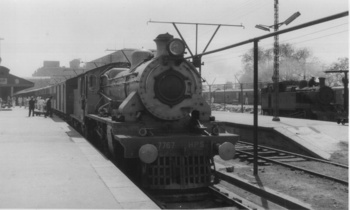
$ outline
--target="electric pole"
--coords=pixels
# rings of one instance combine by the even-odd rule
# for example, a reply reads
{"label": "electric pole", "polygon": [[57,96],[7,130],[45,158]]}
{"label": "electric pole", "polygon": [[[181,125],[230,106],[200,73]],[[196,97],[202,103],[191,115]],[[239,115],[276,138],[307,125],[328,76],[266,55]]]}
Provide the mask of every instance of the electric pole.
{"label": "electric pole", "polygon": [[[274,75],[273,73],[274,89],[275,99],[274,114],[273,121],[280,121],[279,117],[279,37],[280,36],[276,35],[274,37]],[[277,32],[279,28],[279,12],[278,0],[274,0],[274,31]]]}
{"label": "electric pole", "polygon": [[[279,36],[275,34],[274,39],[274,70],[272,79],[274,83],[274,98],[273,105],[274,113],[273,121],[280,121],[279,117]],[[295,13],[286,20],[283,22],[279,23],[279,7],[278,0],[274,0],[274,25],[268,26],[259,24],[255,26],[256,28],[267,31],[270,31],[270,28],[274,27],[274,32],[278,31],[280,26],[284,24],[287,25],[296,19],[301,14],[298,12]]]}

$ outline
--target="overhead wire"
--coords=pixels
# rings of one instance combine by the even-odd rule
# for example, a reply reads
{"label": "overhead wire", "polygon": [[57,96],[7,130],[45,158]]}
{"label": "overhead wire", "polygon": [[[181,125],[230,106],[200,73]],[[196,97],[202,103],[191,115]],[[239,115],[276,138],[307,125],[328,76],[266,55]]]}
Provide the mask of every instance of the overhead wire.
{"label": "overhead wire", "polygon": [[[284,40],[279,43],[285,43],[288,41],[300,38],[300,37],[304,37],[308,35],[319,33],[325,31],[338,27],[345,25],[347,25],[347,23],[342,23],[344,24],[341,24],[324,29],[316,31],[311,33],[305,34],[295,37],[285,40]],[[329,36],[331,36],[349,31],[347,30],[349,29],[342,31],[326,35],[319,37],[314,38],[294,43],[292,44],[299,44],[305,42],[311,41],[317,39],[323,38]],[[213,63],[224,60],[232,59],[232,54],[228,54],[230,55],[225,56],[225,58],[212,60],[206,61],[206,63]],[[240,53],[251,49],[253,48],[246,48],[235,52],[234,54]],[[262,44],[264,45],[260,45],[260,47],[271,45],[272,44]],[[211,56],[211,58],[214,57],[222,57],[222,55],[217,55],[219,56]],[[237,57],[239,57],[238,55]]]}
{"label": "overhead wire", "polygon": [[311,41],[322,38],[326,37],[331,36],[342,33],[349,31],[347,30],[343,30],[345,31],[341,31],[336,33],[328,34],[324,36],[318,37],[311,39],[298,42],[295,44],[298,44],[306,42]]}
{"label": "overhead wire", "polygon": [[[247,2],[246,4],[241,7],[236,8],[232,11],[230,11],[230,14],[234,13],[235,14],[234,16],[229,18],[230,19],[236,19],[237,14],[239,15],[240,11],[245,11],[243,10],[248,9],[252,8],[252,9],[245,13],[239,16],[238,17],[238,19],[243,17],[257,10],[259,10],[264,7],[269,5],[263,2],[259,4],[256,4],[256,1],[252,0],[254,1]],[[215,31],[214,30],[208,29],[200,32],[202,36],[209,34],[208,33]],[[221,17],[217,17],[215,18],[219,20],[225,18],[226,21],[227,19],[227,13],[221,13],[223,14],[219,16]],[[192,38],[188,38],[187,40],[192,41],[194,40],[193,36]],[[239,12],[235,13],[236,9]],[[245,8],[243,7],[247,6],[247,8]],[[253,4],[255,5],[252,5]]]}
{"label": "overhead wire", "polygon": [[340,27],[338,26],[348,25],[348,23],[344,23],[342,24],[341,24],[334,26],[324,29],[320,30],[310,33],[306,34],[296,37],[291,38],[289,39],[283,40],[280,42],[285,42],[295,39],[302,37],[309,36],[307,35],[315,34],[320,32],[329,30],[335,28]]}

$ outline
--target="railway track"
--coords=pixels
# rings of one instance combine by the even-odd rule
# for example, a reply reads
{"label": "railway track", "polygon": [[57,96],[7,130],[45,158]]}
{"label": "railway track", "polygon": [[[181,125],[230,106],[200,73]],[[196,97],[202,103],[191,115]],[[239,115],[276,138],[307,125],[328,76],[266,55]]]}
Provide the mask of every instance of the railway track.
{"label": "railway track", "polygon": [[201,189],[200,191],[189,193],[191,192],[183,192],[164,194],[156,191],[152,192],[148,190],[143,191],[162,209],[219,209],[242,210],[248,210],[257,209],[258,206],[252,203],[245,199],[240,197],[233,193],[226,190],[221,186],[216,185]]}
{"label": "railway track", "polygon": [[[264,203],[268,203],[269,208],[275,204],[275,209],[312,209],[309,205],[302,203],[298,200],[292,197],[287,196],[275,191],[254,185],[243,179],[217,171],[216,174],[220,181],[219,183],[206,189],[208,196],[203,201],[185,202],[167,202],[157,198],[149,193],[145,192],[161,209],[202,209],[209,208],[232,209],[267,209]],[[283,165],[287,167],[309,172],[309,170],[287,164],[284,162],[317,161],[326,164],[330,164],[348,171],[348,166],[336,163],[301,155],[262,146],[258,146],[259,162],[260,165],[268,165],[272,163]],[[236,157],[252,162],[253,162],[253,145],[245,142],[238,142],[236,146]],[[314,175],[333,180],[347,185],[346,181],[320,174],[316,172],[310,172]],[[257,204],[249,199],[254,196],[259,198],[257,200],[262,200],[264,204]],[[237,187],[246,192],[244,195],[237,194]],[[178,195],[174,195],[175,198]]]}
{"label": "railway track", "polygon": [[[331,174],[325,174],[321,167],[318,168],[319,172],[317,169],[311,170],[305,167],[303,167],[301,163],[310,161],[319,162],[323,164],[329,164],[334,166],[336,170],[344,170],[344,174],[348,174],[348,166],[346,165],[324,160],[285,151],[263,146],[258,146],[258,165],[268,165],[272,163],[275,164],[282,165],[289,168],[293,170],[297,170],[302,171],[306,173],[326,179],[334,181],[345,185],[349,185],[347,179],[332,176],[332,171],[326,171]],[[253,161],[254,151],[253,144],[245,142],[239,141],[236,145],[236,153],[237,151],[236,157],[252,162]]]}
{"label": "railway track", "polygon": [[258,184],[254,184],[245,179],[230,173],[224,173],[217,170],[216,175],[220,180],[219,184],[214,186],[218,188],[228,196],[233,196],[236,200],[240,200],[244,204],[249,207],[253,209],[289,209],[310,210],[312,209],[311,205],[302,202],[297,199],[260,185]]}

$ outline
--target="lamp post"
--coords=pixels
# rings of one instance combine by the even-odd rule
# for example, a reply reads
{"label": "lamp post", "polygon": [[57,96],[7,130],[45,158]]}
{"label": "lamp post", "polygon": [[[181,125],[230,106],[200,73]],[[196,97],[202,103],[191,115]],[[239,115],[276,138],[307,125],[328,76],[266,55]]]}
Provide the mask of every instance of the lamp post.
{"label": "lamp post", "polygon": [[[272,120],[275,121],[280,121],[279,116],[279,39],[278,35],[274,35],[274,71],[272,79],[274,83],[274,94],[275,98],[274,103],[274,116]],[[300,16],[300,12],[295,13],[283,22],[279,23],[278,6],[278,0],[274,0],[274,25],[268,26],[262,25],[260,24],[255,26],[256,28],[267,31],[270,31],[270,28],[274,28],[274,31],[277,32],[280,26],[284,24],[287,25],[293,21],[298,17]]]}

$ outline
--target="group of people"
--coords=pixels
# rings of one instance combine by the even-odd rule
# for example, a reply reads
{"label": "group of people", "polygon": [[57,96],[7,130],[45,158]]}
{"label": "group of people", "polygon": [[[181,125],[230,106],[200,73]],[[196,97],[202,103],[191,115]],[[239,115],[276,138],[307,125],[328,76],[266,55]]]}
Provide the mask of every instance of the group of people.
{"label": "group of people", "polygon": [[8,107],[8,108],[16,106],[16,99],[17,98],[8,96],[7,99],[8,100],[3,100],[0,96],[0,108]]}
{"label": "group of people", "polygon": [[17,106],[21,107],[24,106],[25,108],[28,107],[28,103],[30,99],[30,97],[17,97],[17,98],[14,96],[8,96],[7,99],[3,99],[1,97],[0,100],[1,107],[8,107],[8,108]]}
{"label": "group of people", "polygon": [[52,96],[46,99],[40,97],[34,98],[33,96],[31,97],[19,97],[17,98],[13,96],[13,97],[7,96],[7,100],[3,100],[0,96],[0,108],[6,107],[11,108],[9,107],[14,107],[17,105],[20,107],[24,106],[25,108],[29,107],[29,116],[28,114],[29,118],[31,115],[34,116],[34,110],[36,109],[40,111],[41,113],[45,112],[45,117],[49,116],[52,117],[52,109],[51,102]]}
{"label": "group of people", "polygon": [[45,119],[48,116],[52,117],[52,109],[51,102],[52,96],[51,96],[45,101],[43,98],[42,100],[39,96],[36,100],[33,96],[29,99],[28,103],[29,113],[29,118],[31,115],[34,116],[34,112],[35,108],[36,108],[42,112],[46,109],[45,115]]}

